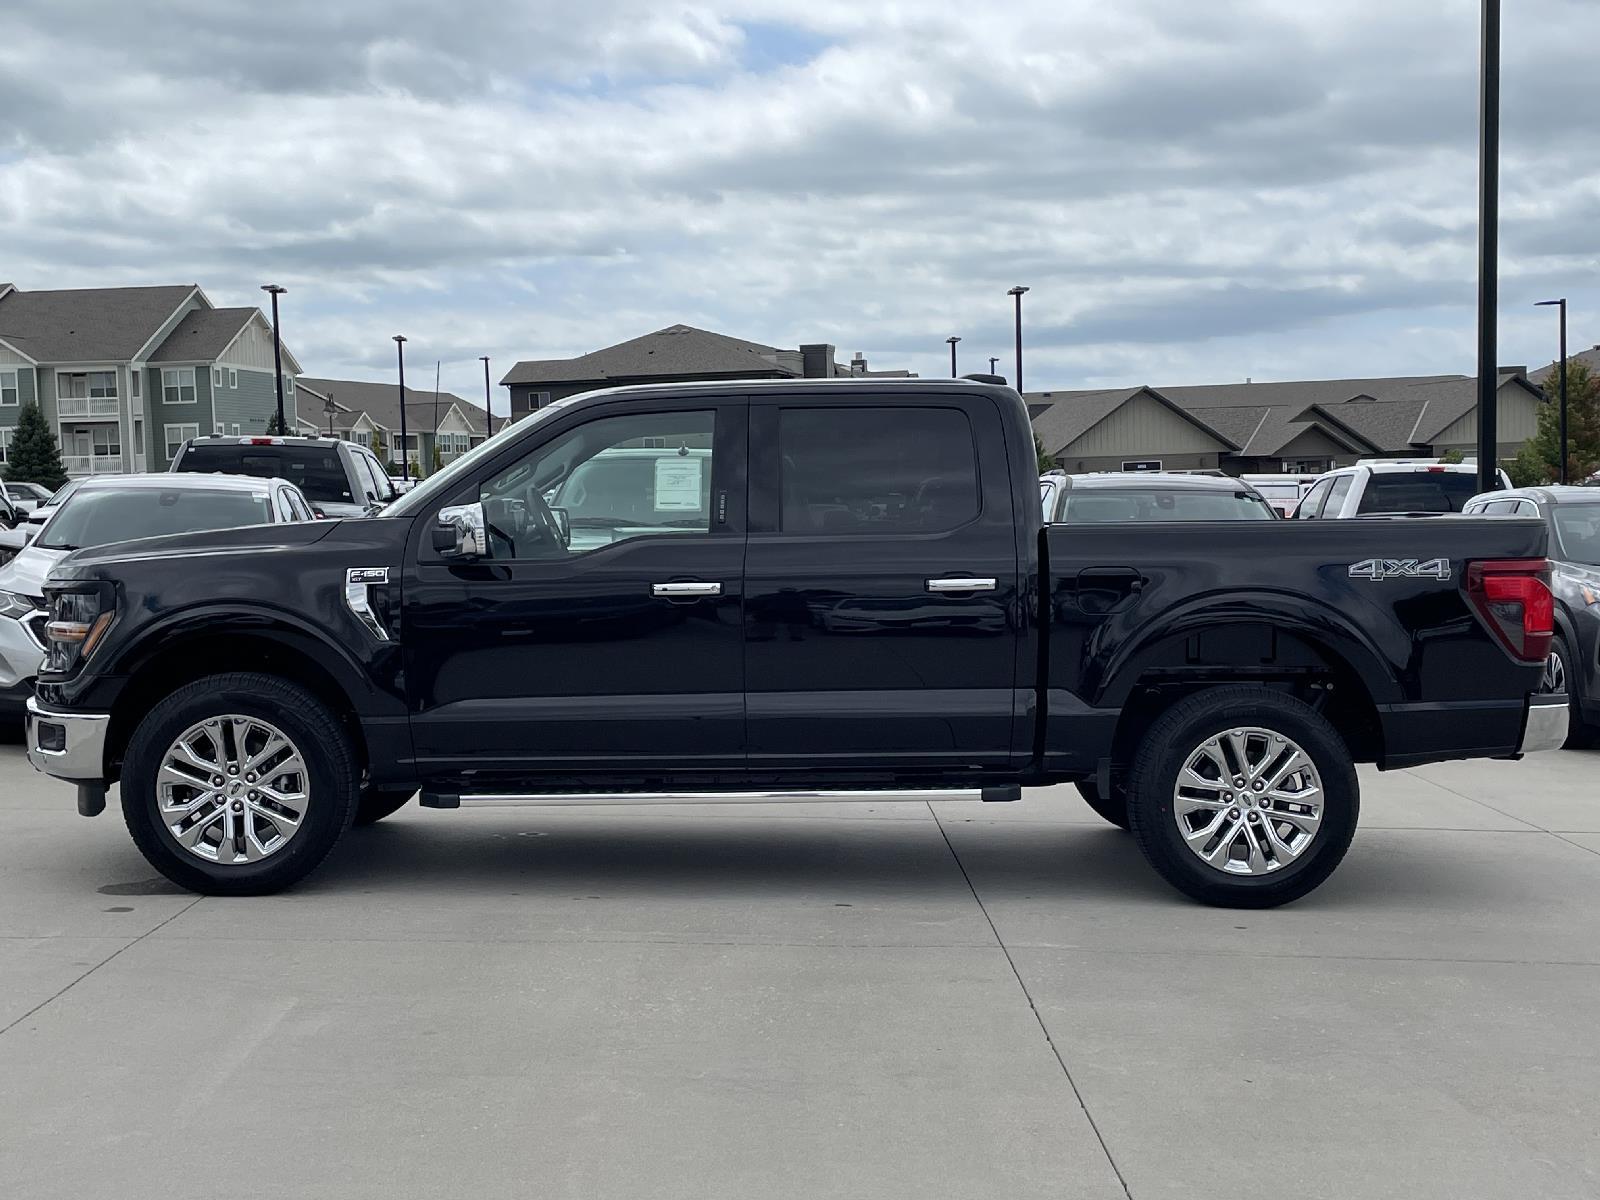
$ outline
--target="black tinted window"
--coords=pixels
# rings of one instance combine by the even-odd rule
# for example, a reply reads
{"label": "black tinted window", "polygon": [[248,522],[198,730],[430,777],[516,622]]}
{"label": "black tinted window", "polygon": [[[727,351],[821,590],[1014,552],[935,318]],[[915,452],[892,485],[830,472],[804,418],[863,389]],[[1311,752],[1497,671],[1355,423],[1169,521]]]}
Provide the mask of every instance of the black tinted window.
{"label": "black tinted window", "polygon": [[282,478],[296,484],[311,502],[359,502],[363,499],[352,495],[351,485],[335,446],[283,446],[197,443],[191,445],[179,460],[176,469],[181,472],[239,474],[264,478]]}
{"label": "black tinted window", "polygon": [[176,483],[172,488],[93,488],[73,494],[43,529],[37,542],[42,548],[71,549],[162,535],[270,523],[273,517],[266,485],[260,493],[209,489],[187,489]]}
{"label": "black tinted window", "polygon": [[1479,493],[1478,481],[1475,474],[1467,472],[1423,471],[1374,473],[1369,480],[1358,509],[1361,513],[1429,512],[1460,512],[1467,501]]}
{"label": "black tinted window", "polygon": [[859,534],[949,530],[975,518],[979,508],[978,472],[972,432],[965,413],[954,408],[835,408],[783,409],[779,421],[781,530],[798,533]]}

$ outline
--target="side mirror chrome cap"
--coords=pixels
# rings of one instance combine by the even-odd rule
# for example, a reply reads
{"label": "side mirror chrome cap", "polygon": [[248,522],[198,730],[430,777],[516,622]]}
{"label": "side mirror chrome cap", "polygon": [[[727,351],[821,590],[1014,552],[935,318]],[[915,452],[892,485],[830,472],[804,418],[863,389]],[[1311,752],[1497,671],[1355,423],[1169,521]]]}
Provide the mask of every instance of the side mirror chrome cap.
{"label": "side mirror chrome cap", "polygon": [[433,532],[433,547],[443,558],[455,560],[469,560],[484,557],[487,553],[486,517],[481,503],[443,507],[438,513],[438,523]]}

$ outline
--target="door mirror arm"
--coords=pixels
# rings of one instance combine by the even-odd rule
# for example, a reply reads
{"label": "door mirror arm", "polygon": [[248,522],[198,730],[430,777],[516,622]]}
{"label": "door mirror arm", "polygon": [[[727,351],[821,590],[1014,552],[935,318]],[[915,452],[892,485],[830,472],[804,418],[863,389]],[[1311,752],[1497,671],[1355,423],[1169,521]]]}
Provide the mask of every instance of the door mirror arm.
{"label": "door mirror arm", "polygon": [[481,502],[443,507],[438,511],[437,524],[432,532],[432,547],[442,558],[459,561],[469,561],[484,557],[487,553],[486,517]]}

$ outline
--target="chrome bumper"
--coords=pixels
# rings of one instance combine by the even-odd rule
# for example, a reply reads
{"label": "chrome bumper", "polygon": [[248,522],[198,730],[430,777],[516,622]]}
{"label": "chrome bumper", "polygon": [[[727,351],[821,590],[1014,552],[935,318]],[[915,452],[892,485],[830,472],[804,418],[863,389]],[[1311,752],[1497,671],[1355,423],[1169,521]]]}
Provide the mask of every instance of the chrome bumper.
{"label": "chrome bumper", "polygon": [[[27,705],[27,740],[29,761],[37,770],[58,778],[75,781],[96,781],[105,779],[105,746],[110,717],[109,713],[71,713],[52,710],[41,706],[36,698],[30,698]],[[41,745],[41,726],[60,727],[62,734],[59,749],[44,749]]]}
{"label": "chrome bumper", "polygon": [[1546,695],[1542,694],[1529,697],[1522,736],[1518,749],[1519,755],[1557,749],[1564,745],[1568,737],[1570,716],[1570,702],[1565,694]]}

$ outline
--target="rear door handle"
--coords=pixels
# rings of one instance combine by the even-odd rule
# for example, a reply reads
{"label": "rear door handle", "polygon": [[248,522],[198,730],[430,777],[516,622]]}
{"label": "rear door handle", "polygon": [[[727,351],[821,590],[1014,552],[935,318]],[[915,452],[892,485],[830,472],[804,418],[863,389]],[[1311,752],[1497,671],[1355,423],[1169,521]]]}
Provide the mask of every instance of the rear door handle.
{"label": "rear door handle", "polygon": [[993,578],[954,577],[927,579],[926,588],[929,592],[939,593],[994,591],[997,587],[997,580]]}
{"label": "rear door handle", "polygon": [[717,596],[721,595],[723,586],[720,582],[678,581],[657,583],[652,584],[652,594],[656,597],[672,599]]}

